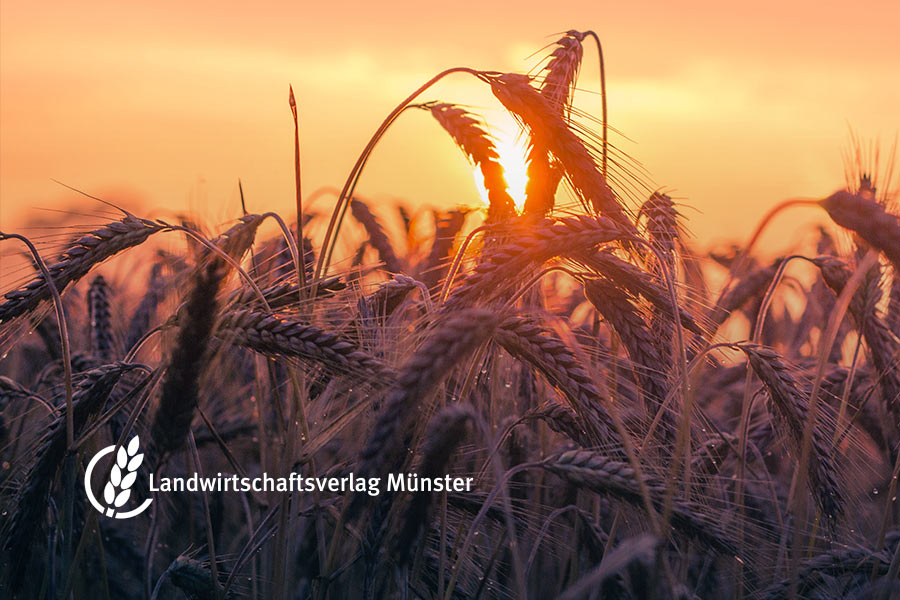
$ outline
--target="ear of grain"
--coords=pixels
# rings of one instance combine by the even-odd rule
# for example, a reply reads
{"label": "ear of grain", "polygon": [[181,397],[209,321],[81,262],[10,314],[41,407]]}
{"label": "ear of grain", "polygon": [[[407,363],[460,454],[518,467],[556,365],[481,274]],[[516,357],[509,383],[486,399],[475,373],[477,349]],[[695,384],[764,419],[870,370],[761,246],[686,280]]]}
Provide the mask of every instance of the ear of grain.
{"label": "ear of grain", "polygon": [[363,201],[353,198],[350,203],[351,212],[354,218],[363,225],[368,235],[368,240],[371,246],[378,252],[380,259],[384,264],[386,270],[393,273],[400,273],[406,270],[397,256],[391,243],[384,231],[382,225]]}
{"label": "ear of grain", "polygon": [[424,106],[450,135],[465,154],[480,170],[484,179],[484,184],[488,194],[489,206],[487,221],[489,223],[505,220],[515,214],[515,205],[507,190],[507,184],[497,151],[490,136],[475,117],[460,107],[444,103],[432,103]]}
{"label": "ear of grain", "polygon": [[168,454],[180,448],[185,442],[198,403],[200,378],[208,363],[207,351],[218,309],[217,295],[227,271],[227,265],[219,257],[210,257],[206,265],[201,265],[194,277],[179,318],[180,324],[175,344],[170,354],[158,406],[152,422],[150,438],[154,446],[157,462],[163,461]]}
{"label": "ear of grain", "polygon": [[[179,318],[180,323],[175,345],[170,354],[159,402],[151,428],[151,438],[156,454],[157,461],[162,461],[185,443],[198,402],[200,377],[208,364],[208,348],[219,309],[218,294],[230,269],[228,263],[220,256],[205,248],[200,254],[202,261],[196,272]],[[212,240],[213,244],[233,259],[239,260],[254,243],[256,232],[264,217],[260,215],[248,215],[243,217],[232,227]]]}
{"label": "ear of grain", "polygon": [[[128,215],[121,220],[110,223],[81,237],[67,250],[61,256],[58,262],[48,267],[49,272],[54,281],[56,288],[61,292],[70,284],[77,281],[89,272],[95,265],[124,250],[141,244],[151,235],[165,229],[162,224]],[[34,309],[42,302],[50,298],[51,292],[41,274],[18,290],[5,294],[6,301],[0,304],[0,324],[6,323]]]}
{"label": "ear of grain", "polygon": [[853,193],[842,189],[821,202],[822,206],[837,224],[853,231],[869,244],[883,253],[891,262],[895,268],[900,268],[900,217],[887,212],[884,206],[875,200],[873,194]]}
{"label": "ear of grain", "polygon": [[584,435],[576,434],[575,440],[583,439],[585,434],[590,446],[604,445],[617,452],[623,447],[614,424],[603,405],[604,399],[591,378],[573,353],[562,340],[526,317],[515,316],[504,319],[494,334],[494,340],[514,357],[525,362],[540,372],[567,397],[577,414],[580,424],[578,428]]}
{"label": "ear of grain", "polygon": [[[446,317],[435,326],[429,336],[402,369],[392,390],[387,397],[358,460],[357,471],[361,477],[384,477],[388,473],[396,473],[403,463],[413,424],[426,398],[454,367],[490,337],[498,323],[499,317],[494,311],[474,308],[460,311]],[[365,499],[356,494],[347,509],[347,515],[352,518],[362,509]]]}
{"label": "ear of grain", "polygon": [[[421,478],[432,478],[444,476],[448,471],[452,455],[464,439],[469,422],[475,418],[474,410],[467,405],[457,404],[445,407],[436,413],[427,426],[420,451],[421,459],[415,471]],[[405,498],[406,506],[399,520],[399,530],[395,534],[392,554],[400,565],[404,565],[409,559],[421,532],[426,525],[433,496],[430,492],[410,493]]]}
{"label": "ear of grain", "polygon": [[[833,578],[864,573],[873,577],[882,577],[888,574],[892,559],[896,549],[899,537],[895,534],[886,546],[879,550],[870,548],[858,547],[843,548],[827,551],[804,562],[801,566],[796,578],[796,593],[806,597],[812,597],[811,592],[827,581],[824,576]],[[762,591],[760,598],[764,600],[786,600],[791,597],[792,580],[788,578],[779,581]],[[856,596],[861,598],[866,596]]]}
{"label": "ear of grain", "polygon": [[[803,440],[805,427],[809,417],[808,403],[790,369],[775,351],[755,344],[743,343],[738,346],[747,356],[751,366],[765,386],[771,400],[770,407],[777,425],[793,447],[795,454],[799,456]],[[844,495],[840,486],[837,466],[833,460],[828,436],[819,418],[813,428],[810,478],[816,501],[833,527],[844,511]]]}
{"label": "ear of grain", "polygon": [[87,296],[89,325],[90,350],[100,359],[105,362],[111,360],[114,346],[113,329],[111,320],[110,299],[110,289],[102,275],[98,275],[91,283]]}
{"label": "ear of grain", "polygon": [[725,322],[730,314],[754,298],[760,297],[770,285],[784,258],[778,258],[769,266],[754,270],[746,275],[720,297],[712,311],[709,318],[714,325],[719,325]]}
{"label": "ear of grain", "polygon": [[359,348],[356,344],[339,336],[290,317],[272,314],[255,310],[240,309],[224,312],[217,326],[215,335],[224,341],[268,355],[300,358],[318,363],[329,372],[342,375],[354,375],[365,381],[387,381],[394,375],[393,370]]}
{"label": "ear of grain", "polygon": [[219,600],[224,597],[223,590],[220,585],[217,590],[213,584],[209,563],[186,556],[179,556],[167,570],[169,576],[173,584],[190,598],[200,600]]}
{"label": "ear of grain", "polygon": [[[900,344],[877,313],[876,307],[882,297],[879,285],[879,272],[876,266],[867,276],[868,281],[855,292],[850,302],[849,311],[868,347],[872,363],[877,372],[878,383],[882,390],[886,405],[893,414],[898,427],[900,427]],[[826,285],[838,296],[852,275],[852,270],[843,260],[833,257],[818,257],[813,261],[819,268]]]}
{"label": "ear of grain", "polygon": [[[852,423],[856,425],[870,437],[884,453],[886,457],[892,457],[894,444],[891,440],[895,438],[896,425],[885,421],[883,414],[875,402],[869,400],[871,393],[876,386],[868,372],[857,370],[854,374],[851,388],[848,393],[847,399],[850,406],[854,407],[852,417]],[[850,374],[850,369],[836,365],[830,369],[821,383],[821,390],[823,397],[829,400],[835,409],[839,410],[840,406]],[[809,384],[804,391],[812,391]]]}
{"label": "ear of grain", "polygon": [[[260,290],[270,309],[274,310],[293,307],[298,303],[299,293],[301,289],[300,285],[293,281],[285,281],[280,283],[276,283]],[[242,287],[228,294],[222,304],[235,310],[243,308],[259,308],[261,303],[256,291],[249,287]],[[332,276],[319,283],[317,291],[317,298],[324,298],[346,289],[346,284],[340,276]]]}
{"label": "ear of grain", "polygon": [[[666,376],[671,366],[671,360],[669,356],[660,353],[654,336],[640,312],[626,295],[617,287],[602,279],[585,280],[585,296],[617,333],[635,366],[635,375],[640,383],[644,398],[651,416],[655,416],[668,392]],[[664,409],[661,420],[663,432],[667,435],[675,435],[675,421],[669,409]]]}
{"label": "ear of grain", "polygon": [[564,175],[564,169],[551,161],[547,148],[538,138],[532,136],[527,155],[527,180],[525,188],[526,198],[523,213],[527,214],[544,216],[551,212],[554,207],[557,190]]}
{"label": "ear of grain", "polygon": [[[540,93],[559,114],[563,115],[570,104],[583,54],[582,40],[584,36],[581,32],[569,31],[558,41],[544,69],[545,74]],[[545,215],[552,210],[557,188],[563,174],[562,170],[551,163],[548,144],[541,131],[533,130],[529,141],[526,192],[525,213]]]}
{"label": "ear of grain", "polygon": [[[395,275],[393,279],[380,285],[375,291],[361,300],[368,320],[375,320],[381,322],[395,311],[413,290],[422,289],[427,292],[425,285],[408,276]],[[361,308],[360,313],[362,317],[363,310]]]}
{"label": "ear of grain", "polygon": [[549,150],[558,158],[573,186],[582,198],[593,210],[609,217],[624,231],[637,238],[639,234],[607,182],[603,177],[596,162],[584,144],[540,93],[530,85],[527,76],[508,74],[489,79],[493,93],[507,109],[521,119],[530,130],[541,139],[546,140]]}
{"label": "ear of grain", "polygon": [[502,275],[506,273],[520,273],[536,265],[540,265],[554,257],[571,253],[577,250],[588,250],[601,244],[629,237],[615,223],[602,217],[577,216],[553,220],[525,218],[499,230],[505,234],[506,242],[486,251],[475,268],[458,281],[445,302],[443,310],[449,312],[479,299],[495,297],[517,284]]}
{"label": "ear of grain", "polygon": [[[634,472],[627,463],[612,460],[598,453],[584,450],[566,452],[552,456],[540,463],[543,468],[560,476],[575,485],[603,495],[611,496],[636,506],[641,506],[641,496]],[[679,532],[731,557],[741,556],[734,538],[723,528],[721,516],[718,520],[709,508],[683,500],[675,500],[672,507],[672,524]],[[666,484],[645,473],[643,482],[651,495],[651,500],[658,508],[662,506]]]}
{"label": "ear of grain", "polygon": [[[662,277],[663,270],[675,276],[678,272],[677,266],[676,243],[679,237],[678,213],[672,200],[668,195],[656,191],[641,207],[638,215],[646,217],[646,230],[651,244],[657,253],[650,258],[651,269],[658,277]],[[666,314],[654,305],[650,319],[651,328],[655,335],[661,354],[671,354],[671,344],[674,334],[672,323]]]}
{"label": "ear of grain", "polygon": [[643,215],[646,219],[646,228],[651,243],[661,254],[670,272],[675,272],[676,262],[676,242],[681,236],[679,224],[679,214],[672,200],[668,195],[655,191],[642,206],[639,212],[639,216]]}
{"label": "ear of grain", "polygon": [[570,103],[581,64],[583,53],[582,42],[584,38],[584,33],[570,30],[561,38],[557,42],[544,69],[545,73],[540,92],[561,114]]}
{"label": "ear of grain", "polygon": [[621,259],[606,248],[590,252],[578,252],[571,257],[588,267],[634,296],[641,296],[651,303],[656,311],[665,315],[669,321],[674,320],[676,312],[680,315],[681,325],[693,333],[703,335],[703,330],[689,311],[681,307],[673,308],[668,291],[660,279],[660,275],[650,273],[631,263]]}
{"label": "ear of grain", "polygon": [[589,435],[580,421],[579,415],[572,409],[557,402],[550,402],[529,412],[522,418],[533,419],[539,419],[546,423],[550,429],[565,436],[583,448],[589,448],[595,445],[594,439]]}
{"label": "ear of grain", "polygon": [[246,215],[238,219],[237,223],[221,234],[210,241],[215,245],[232,258],[238,261],[249,249],[253,245],[258,228],[262,223],[265,217],[261,215]]}

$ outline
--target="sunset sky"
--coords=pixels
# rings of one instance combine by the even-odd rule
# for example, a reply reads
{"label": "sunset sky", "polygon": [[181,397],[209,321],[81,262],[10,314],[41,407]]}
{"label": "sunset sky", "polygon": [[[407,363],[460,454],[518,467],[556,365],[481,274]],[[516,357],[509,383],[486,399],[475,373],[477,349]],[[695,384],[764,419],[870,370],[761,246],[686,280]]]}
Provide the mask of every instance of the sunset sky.
{"label": "sunset sky", "polygon": [[[32,3],[0,1],[0,228],[14,231],[47,209],[77,206],[55,179],[154,217],[189,211],[215,224],[240,215],[236,180],[242,179],[250,211],[293,210],[292,127],[286,92],[292,83],[300,110],[304,190],[342,183],[368,138],[396,103],[438,71],[453,65],[514,72],[531,70],[564,29],[593,29],[601,36],[606,54],[611,125],[623,133],[612,141],[645,167],[650,187],[664,187],[686,204],[691,230],[705,241],[748,235],[752,223],[773,203],[791,196],[823,196],[843,185],[843,160],[851,131],[888,149],[900,127],[900,2],[769,1],[746,3],[739,9],[715,0],[673,3],[589,2],[295,2],[291,3],[201,2],[162,0],[142,6],[124,2]],[[404,115],[366,169],[358,191],[383,203],[399,198],[416,205],[478,204],[470,168],[448,138],[425,112]],[[482,114],[502,139],[513,140],[516,129],[482,83],[458,74],[424,95],[423,99],[465,103]],[[575,105],[599,116],[597,58],[587,53]],[[98,204],[81,199],[87,212]]]}

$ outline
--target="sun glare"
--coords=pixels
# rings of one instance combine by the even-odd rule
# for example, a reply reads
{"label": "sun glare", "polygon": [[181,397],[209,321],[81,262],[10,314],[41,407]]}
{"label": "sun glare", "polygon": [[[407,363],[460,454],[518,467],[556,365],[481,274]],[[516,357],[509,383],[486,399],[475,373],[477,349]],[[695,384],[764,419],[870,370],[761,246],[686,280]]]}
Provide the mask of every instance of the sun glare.
{"label": "sun glare", "polygon": [[[494,141],[500,162],[504,170],[504,174],[507,185],[507,189],[515,204],[516,208],[519,212],[523,211],[526,196],[527,170],[527,149],[525,140],[513,135],[507,136],[497,136]],[[488,193],[484,185],[484,179],[480,170],[476,167],[473,171],[476,186],[485,206],[489,205]]]}

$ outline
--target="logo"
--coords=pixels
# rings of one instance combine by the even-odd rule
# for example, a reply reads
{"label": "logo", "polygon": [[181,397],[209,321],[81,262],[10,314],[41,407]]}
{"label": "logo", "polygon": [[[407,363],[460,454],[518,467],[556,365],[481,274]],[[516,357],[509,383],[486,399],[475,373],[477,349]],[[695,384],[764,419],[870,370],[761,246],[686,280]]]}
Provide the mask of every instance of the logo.
{"label": "logo", "polygon": [[137,479],[137,471],[143,461],[144,455],[139,453],[139,439],[136,435],[127,445],[119,448],[115,461],[103,490],[103,498],[105,505],[99,502],[93,493],[92,484],[92,477],[94,469],[101,458],[115,451],[115,445],[109,446],[99,451],[91,460],[86,468],[84,481],[87,498],[97,511],[110,518],[127,519],[138,515],[145,511],[152,502],[151,498],[146,499],[141,505],[130,511],[118,512],[128,501],[131,495],[131,489]]}

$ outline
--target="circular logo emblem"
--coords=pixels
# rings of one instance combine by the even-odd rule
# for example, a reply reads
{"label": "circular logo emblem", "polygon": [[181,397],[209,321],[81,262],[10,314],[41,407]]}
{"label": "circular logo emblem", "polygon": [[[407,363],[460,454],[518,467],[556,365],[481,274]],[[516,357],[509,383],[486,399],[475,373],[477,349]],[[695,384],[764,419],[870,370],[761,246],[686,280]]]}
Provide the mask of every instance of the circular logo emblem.
{"label": "circular logo emblem", "polygon": [[99,451],[91,460],[86,468],[84,481],[86,494],[89,501],[96,510],[105,516],[118,519],[127,519],[138,515],[145,511],[153,501],[149,497],[139,506],[132,510],[122,511],[118,510],[127,503],[131,495],[131,489],[137,479],[137,471],[143,461],[144,455],[139,453],[139,439],[136,435],[127,445],[119,448],[116,458],[103,489],[103,503],[97,500],[92,487],[92,477],[94,469],[101,458],[115,451],[115,445],[108,446]]}

